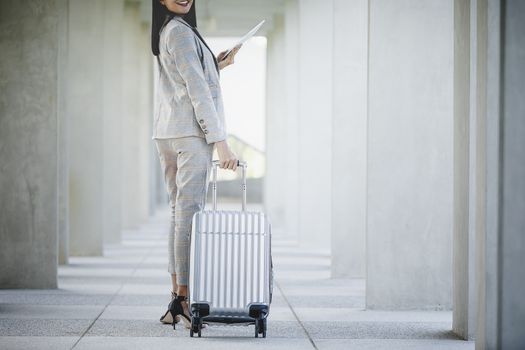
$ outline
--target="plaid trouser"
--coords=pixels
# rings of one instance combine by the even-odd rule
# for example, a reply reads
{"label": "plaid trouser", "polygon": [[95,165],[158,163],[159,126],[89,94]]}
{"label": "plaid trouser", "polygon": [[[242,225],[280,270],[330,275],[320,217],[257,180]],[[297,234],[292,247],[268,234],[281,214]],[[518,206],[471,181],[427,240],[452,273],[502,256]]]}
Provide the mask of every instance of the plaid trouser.
{"label": "plaid trouser", "polygon": [[212,162],[213,144],[207,144],[204,138],[193,136],[179,138],[155,139],[162,169],[164,173],[165,182],[171,209],[171,224],[168,239],[168,255],[169,259],[168,272],[172,274],[176,273],[178,285],[188,285],[190,243],[192,218],[195,213],[203,209],[205,204]]}

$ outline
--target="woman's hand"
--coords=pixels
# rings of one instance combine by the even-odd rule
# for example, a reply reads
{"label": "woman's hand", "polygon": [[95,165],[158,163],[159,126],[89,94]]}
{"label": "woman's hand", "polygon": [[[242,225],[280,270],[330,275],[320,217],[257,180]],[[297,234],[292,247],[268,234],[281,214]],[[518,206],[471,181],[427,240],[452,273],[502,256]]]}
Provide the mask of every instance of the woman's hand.
{"label": "woman's hand", "polygon": [[228,144],[226,140],[222,140],[224,141],[219,141],[215,143],[215,144],[219,158],[220,167],[223,169],[230,169],[234,171],[236,170],[238,161],[237,157],[230,149]]}
{"label": "woman's hand", "polygon": [[230,52],[226,58],[224,57],[227,51],[227,50],[224,51],[220,53],[217,57],[219,68],[221,70],[229,65],[233,64],[234,62],[234,57],[238,51],[242,46],[242,44],[238,44],[240,45],[235,46],[233,50]]}

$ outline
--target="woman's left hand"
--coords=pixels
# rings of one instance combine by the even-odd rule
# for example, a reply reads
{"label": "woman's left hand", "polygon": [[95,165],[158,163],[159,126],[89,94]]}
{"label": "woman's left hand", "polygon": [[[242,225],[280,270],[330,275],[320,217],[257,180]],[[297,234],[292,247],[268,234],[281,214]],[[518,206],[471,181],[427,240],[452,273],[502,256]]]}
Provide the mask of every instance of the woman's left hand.
{"label": "woman's left hand", "polygon": [[238,44],[240,45],[235,46],[233,50],[229,53],[227,57],[225,59],[224,57],[227,51],[227,50],[222,52],[218,54],[217,59],[219,67],[220,70],[234,63],[234,57],[238,51],[242,46],[242,44]]}

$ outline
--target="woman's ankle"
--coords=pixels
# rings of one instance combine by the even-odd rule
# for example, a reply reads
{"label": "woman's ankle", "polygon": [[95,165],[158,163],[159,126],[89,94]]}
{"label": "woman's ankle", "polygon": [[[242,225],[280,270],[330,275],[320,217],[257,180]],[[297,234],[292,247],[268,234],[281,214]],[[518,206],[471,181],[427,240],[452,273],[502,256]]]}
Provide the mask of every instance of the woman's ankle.
{"label": "woman's ankle", "polygon": [[186,297],[188,293],[188,291],[187,286],[183,286],[179,285],[177,292],[178,297],[179,296],[183,296]]}
{"label": "woman's ankle", "polygon": [[171,274],[172,289],[172,293],[177,293],[178,287],[176,274]]}

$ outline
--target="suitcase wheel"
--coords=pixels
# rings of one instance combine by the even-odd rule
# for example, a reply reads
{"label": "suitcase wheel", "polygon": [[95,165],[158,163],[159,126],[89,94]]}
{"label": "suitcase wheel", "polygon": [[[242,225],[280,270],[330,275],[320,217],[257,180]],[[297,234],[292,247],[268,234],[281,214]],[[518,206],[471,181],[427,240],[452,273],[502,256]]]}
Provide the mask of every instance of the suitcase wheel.
{"label": "suitcase wheel", "polygon": [[192,321],[190,331],[190,337],[193,337],[196,332],[199,338],[200,336],[201,338],[202,321],[201,319],[196,317],[192,317]]}
{"label": "suitcase wheel", "polygon": [[265,318],[263,319],[256,320],[255,325],[255,338],[258,338],[259,334],[262,334],[262,338],[266,338],[267,323],[267,319]]}

